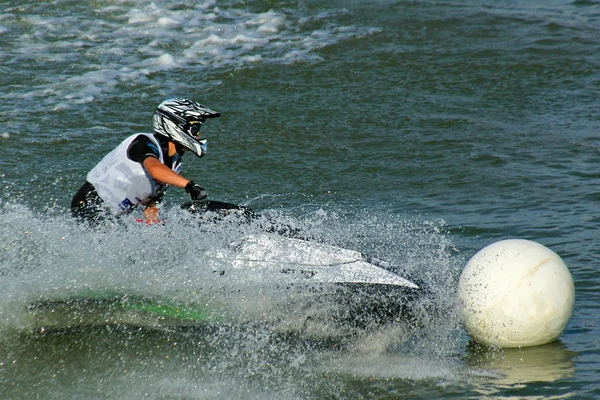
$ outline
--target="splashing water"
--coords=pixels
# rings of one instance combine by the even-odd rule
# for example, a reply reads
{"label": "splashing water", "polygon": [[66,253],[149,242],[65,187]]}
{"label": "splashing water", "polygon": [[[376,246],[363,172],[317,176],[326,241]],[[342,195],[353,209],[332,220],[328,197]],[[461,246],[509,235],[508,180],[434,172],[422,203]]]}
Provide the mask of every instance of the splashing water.
{"label": "splashing water", "polygon": [[[0,214],[2,252],[0,257],[1,289],[4,294],[0,303],[1,332],[12,346],[2,352],[3,359],[30,360],[42,357],[52,363],[59,359],[64,362],[57,372],[65,376],[75,371],[79,359],[87,360],[87,373],[79,373],[82,380],[101,381],[103,374],[118,374],[109,389],[116,395],[127,390],[132,379],[137,386],[160,387],[161,393],[213,396],[215,392],[235,397],[274,391],[291,399],[309,393],[332,394],[337,380],[358,374],[382,378],[404,378],[443,377],[456,368],[455,361],[439,364],[439,360],[448,360],[461,338],[447,339],[457,333],[457,319],[453,315],[453,293],[448,289],[457,275],[457,260],[441,222],[407,220],[384,213],[313,210],[270,211],[271,219],[300,230],[314,241],[359,250],[390,263],[389,268],[418,279],[429,288],[429,294],[411,304],[411,322],[399,316],[381,325],[375,316],[351,324],[349,314],[366,309],[360,296],[385,304],[406,299],[392,295],[353,291],[340,302],[340,288],[326,288],[307,285],[292,287],[273,275],[247,280],[250,270],[231,269],[233,259],[213,256],[216,250],[222,254],[233,254],[229,244],[240,238],[263,231],[262,219],[245,225],[234,219],[200,220],[176,210],[167,210],[168,224],[149,226],[128,222],[91,230],[67,218],[33,211],[20,204],[4,203]],[[385,367],[395,363],[416,366],[407,370]],[[46,365],[42,374],[56,374],[57,369]],[[139,316],[158,304],[161,311]],[[299,376],[314,384],[296,384]],[[200,309],[204,313],[201,318],[189,311]],[[105,351],[112,364],[97,354]],[[245,383],[232,390],[234,380]],[[16,382],[26,386],[25,380],[14,378]]]}

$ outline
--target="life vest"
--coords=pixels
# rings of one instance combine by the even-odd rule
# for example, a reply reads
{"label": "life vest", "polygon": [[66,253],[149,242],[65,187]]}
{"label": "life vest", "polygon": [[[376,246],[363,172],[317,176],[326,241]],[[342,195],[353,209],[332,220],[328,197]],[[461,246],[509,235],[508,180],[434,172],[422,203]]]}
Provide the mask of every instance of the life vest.
{"label": "life vest", "polygon": [[[134,134],[126,139],[100,161],[87,175],[87,181],[93,185],[99,196],[104,202],[106,206],[118,215],[128,211],[135,206],[145,203],[158,194],[160,184],[143,168],[141,164],[128,158],[127,151],[132,142],[139,136],[145,136],[155,144],[159,151],[159,161],[164,164],[164,158],[160,143],[152,134]],[[172,170],[178,173],[182,164],[178,162],[174,162]]]}

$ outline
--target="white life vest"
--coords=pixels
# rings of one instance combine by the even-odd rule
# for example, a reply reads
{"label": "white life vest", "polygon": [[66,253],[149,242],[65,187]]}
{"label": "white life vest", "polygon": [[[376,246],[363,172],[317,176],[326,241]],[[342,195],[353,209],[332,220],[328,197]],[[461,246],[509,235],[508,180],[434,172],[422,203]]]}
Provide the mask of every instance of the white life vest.
{"label": "white life vest", "polygon": [[[106,206],[118,215],[123,213],[138,205],[143,204],[158,194],[159,183],[143,168],[141,164],[128,158],[127,151],[132,142],[139,136],[145,136],[155,144],[159,151],[159,161],[164,164],[164,159],[160,143],[152,134],[134,134],[126,139],[99,162],[87,175],[87,181],[93,185],[99,196],[104,202]],[[172,169],[178,173],[180,169],[181,163],[174,162]]]}

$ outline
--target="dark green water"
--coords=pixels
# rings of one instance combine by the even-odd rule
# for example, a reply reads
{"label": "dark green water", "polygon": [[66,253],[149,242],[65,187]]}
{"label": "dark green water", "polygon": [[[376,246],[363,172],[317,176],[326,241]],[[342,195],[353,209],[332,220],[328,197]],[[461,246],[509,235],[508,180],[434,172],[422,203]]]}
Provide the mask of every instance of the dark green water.
{"label": "dark green water", "polygon": [[[600,223],[599,173],[600,3],[593,1],[474,1],[282,2],[108,1],[2,2],[0,8],[0,173],[0,398],[119,398],[184,399],[207,398],[596,398],[599,394],[599,253],[596,233]],[[316,341],[299,336],[297,325],[307,316],[291,305],[287,294],[269,286],[234,299],[244,323],[181,330],[113,324],[42,332],[25,311],[29,302],[91,289],[170,298],[182,303],[228,304],[227,287],[240,282],[216,281],[205,268],[218,262],[203,256],[205,250],[218,248],[238,231],[226,225],[199,231],[187,225],[86,232],[67,217],[66,208],[90,169],[121,140],[133,133],[150,131],[153,108],[167,96],[187,96],[223,113],[221,119],[205,124],[210,152],[203,160],[186,156],[183,174],[204,186],[211,197],[268,211],[327,243],[374,254],[429,282],[437,295],[431,300],[447,314],[416,329],[403,324],[360,334],[340,347],[326,332]],[[573,318],[558,343],[538,348],[484,352],[473,349],[453,310],[454,293],[461,270],[471,256],[486,245],[506,237],[536,240],[560,254],[572,272],[577,295]],[[171,189],[164,212],[174,220],[181,217],[173,208],[185,194]]]}

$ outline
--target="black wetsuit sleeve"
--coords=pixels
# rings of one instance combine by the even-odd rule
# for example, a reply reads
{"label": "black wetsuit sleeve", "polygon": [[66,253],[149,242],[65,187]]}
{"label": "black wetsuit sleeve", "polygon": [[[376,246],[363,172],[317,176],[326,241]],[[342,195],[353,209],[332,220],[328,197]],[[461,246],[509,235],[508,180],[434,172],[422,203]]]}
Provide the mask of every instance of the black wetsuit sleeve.
{"label": "black wetsuit sleeve", "polygon": [[145,159],[149,157],[153,157],[160,160],[160,153],[155,143],[145,136],[141,135],[132,141],[128,149],[127,154],[129,159],[133,161],[138,162],[142,164]]}

